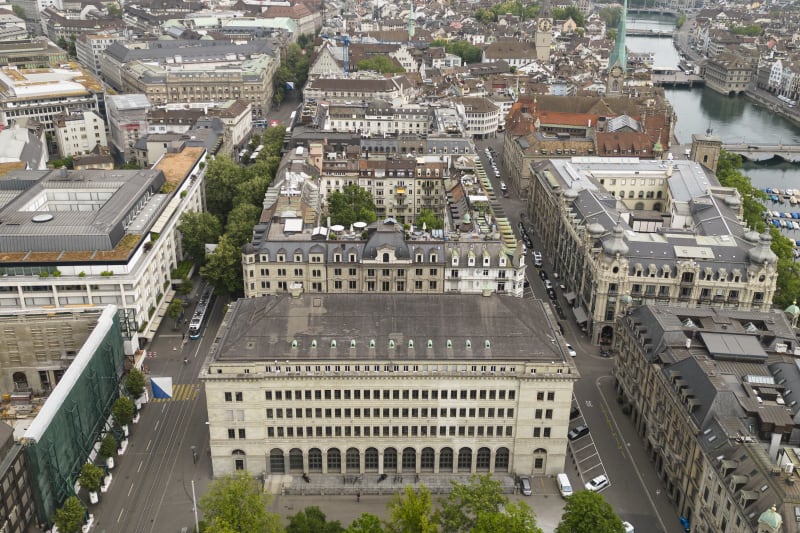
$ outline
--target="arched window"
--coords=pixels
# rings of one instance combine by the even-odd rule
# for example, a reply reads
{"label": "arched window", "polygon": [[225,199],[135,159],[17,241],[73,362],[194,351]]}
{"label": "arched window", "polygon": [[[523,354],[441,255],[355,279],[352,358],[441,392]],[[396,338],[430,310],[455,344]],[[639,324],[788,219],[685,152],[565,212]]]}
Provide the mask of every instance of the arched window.
{"label": "arched window", "polygon": [[402,459],[402,465],[403,471],[416,471],[416,449],[408,447],[403,450]]}
{"label": "arched window", "polygon": [[435,457],[435,453],[433,448],[427,447],[422,449],[420,463],[421,471],[426,472],[434,472]]}
{"label": "arched window", "polygon": [[389,263],[390,259],[390,254],[388,253],[383,253],[382,258],[384,259],[382,259],[384,263]]}
{"label": "arched window", "polygon": [[459,472],[470,472],[472,467],[472,452],[471,448],[464,447],[459,450],[458,459],[458,463],[457,468]]}
{"label": "arched window", "polygon": [[29,388],[26,374],[23,372],[14,372],[13,377],[14,387],[16,391],[27,391]]}
{"label": "arched window", "polygon": [[303,451],[297,448],[290,449],[289,462],[289,466],[290,472],[295,473],[300,473],[304,472],[303,455]]}
{"label": "arched window", "polygon": [[544,474],[546,470],[547,451],[543,448],[539,448],[534,451],[533,456],[533,474]]}
{"label": "arched window", "polygon": [[245,452],[239,449],[237,449],[232,451],[232,456],[234,463],[234,468],[238,471],[246,469],[246,456]]}
{"label": "arched window", "polygon": [[312,448],[308,453],[308,464],[309,472],[322,472],[322,454],[320,449],[316,448]]}
{"label": "arched window", "polygon": [[508,472],[509,466],[509,456],[510,456],[508,448],[502,447],[497,450],[495,456],[495,472]]}
{"label": "arched window", "polygon": [[281,474],[285,473],[284,454],[282,450],[278,448],[273,448],[270,452],[270,472],[273,473]]}
{"label": "arched window", "polygon": [[379,458],[378,449],[370,447],[365,452],[365,472],[378,472]]}
{"label": "arched window", "polygon": [[384,452],[383,466],[384,472],[397,472],[397,452],[395,448],[387,448]]}
{"label": "arched window", "polygon": [[354,448],[349,448],[346,453],[346,472],[360,472],[360,453],[358,449]]}
{"label": "arched window", "polygon": [[476,463],[476,471],[483,472],[487,472],[490,470],[491,458],[491,453],[490,449],[486,447],[483,447],[478,450],[477,454]]}
{"label": "arched window", "polygon": [[440,472],[452,472],[453,468],[453,464],[454,454],[452,448],[447,447],[440,450],[439,467]]}
{"label": "arched window", "polygon": [[328,473],[336,473],[341,472],[342,468],[341,459],[341,452],[336,448],[330,448],[327,453],[327,467]]}

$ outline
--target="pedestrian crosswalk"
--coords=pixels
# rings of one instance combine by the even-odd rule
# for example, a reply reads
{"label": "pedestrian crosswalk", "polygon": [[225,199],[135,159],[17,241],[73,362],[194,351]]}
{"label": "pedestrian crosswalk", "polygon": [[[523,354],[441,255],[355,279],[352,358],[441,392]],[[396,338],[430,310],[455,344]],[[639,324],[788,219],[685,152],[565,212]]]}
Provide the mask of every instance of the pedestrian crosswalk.
{"label": "pedestrian crosswalk", "polygon": [[155,398],[150,401],[156,403],[161,403],[173,401],[189,401],[194,400],[197,398],[200,386],[199,384],[173,384],[173,394],[172,398]]}

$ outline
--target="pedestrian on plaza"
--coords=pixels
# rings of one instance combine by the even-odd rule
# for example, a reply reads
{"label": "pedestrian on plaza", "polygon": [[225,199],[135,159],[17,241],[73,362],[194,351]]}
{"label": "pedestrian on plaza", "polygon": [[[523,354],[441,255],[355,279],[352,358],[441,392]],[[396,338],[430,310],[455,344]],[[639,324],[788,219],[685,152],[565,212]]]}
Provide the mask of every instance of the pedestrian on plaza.
{"label": "pedestrian on plaza", "polygon": [[356,497],[357,495],[357,503],[360,502],[360,498],[361,496],[360,491],[358,491]]}

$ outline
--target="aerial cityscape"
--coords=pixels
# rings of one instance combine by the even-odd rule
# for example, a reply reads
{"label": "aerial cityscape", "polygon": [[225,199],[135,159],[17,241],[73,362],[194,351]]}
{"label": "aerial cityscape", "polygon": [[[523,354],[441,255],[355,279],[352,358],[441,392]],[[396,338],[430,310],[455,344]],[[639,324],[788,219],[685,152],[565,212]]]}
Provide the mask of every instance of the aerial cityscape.
{"label": "aerial cityscape", "polygon": [[0,8],[0,533],[643,533],[800,533],[800,262],[800,3],[783,1],[625,0],[621,2],[304,0],[10,0]]}

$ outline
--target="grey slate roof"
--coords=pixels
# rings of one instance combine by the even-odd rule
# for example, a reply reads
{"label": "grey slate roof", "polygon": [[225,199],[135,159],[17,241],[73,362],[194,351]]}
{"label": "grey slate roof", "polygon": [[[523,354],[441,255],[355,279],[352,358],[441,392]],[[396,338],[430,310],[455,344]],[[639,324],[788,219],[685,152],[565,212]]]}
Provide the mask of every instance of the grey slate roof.
{"label": "grey slate roof", "polygon": [[[552,341],[552,316],[539,300],[497,296],[477,297],[473,295],[325,294],[305,294],[297,298],[283,295],[237,300],[226,318],[227,325],[211,360],[223,362],[248,361],[342,359],[384,362],[394,359],[434,360],[438,359],[488,361],[499,359],[536,362],[566,361],[565,355]],[[291,342],[296,340],[298,345],[293,350]],[[428,339],[432,341],[432,349],[427,348]],[[396,347],[390,348],[390,340],[394,341]],[[351,340],[355,340],[355,348],[350,347]],[[453,347],[446,348],[449,339]],[[376,341],[371,349],[370,340]]]}

